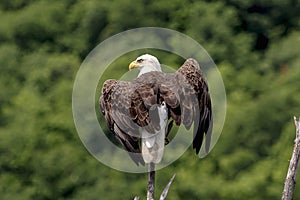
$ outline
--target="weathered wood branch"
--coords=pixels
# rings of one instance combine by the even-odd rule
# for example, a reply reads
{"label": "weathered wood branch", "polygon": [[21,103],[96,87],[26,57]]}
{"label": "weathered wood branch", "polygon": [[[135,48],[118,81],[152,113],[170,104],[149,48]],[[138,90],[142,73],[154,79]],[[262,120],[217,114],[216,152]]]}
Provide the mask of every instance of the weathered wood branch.
{"label": "weathered wood branch", "polygon": [[[154,163],[150,163],[149,165],[148,172],[148,178],[147,195],[147,200],[154,200],[154,196],[155,182],[155,165]],[[165,200],[166,197],[168,193],[170,187],[174,179],[176,174],[174,174],[171,178],[166,186],[163,191],[160,197],[160,200]],[[134,200],[140,200],[140,197],[135,195]]]}
{"label": "weathered wood branch", "polygon": [[293,196],[293,194],[296,182],[296,178],[299,165],[300,153],[300,119],[297,121],[296,117],[294,117],[294,120],[296,128],[296,137],[294,141],[294,147],[292,156],[290,162],[286,178],[282,195],[282,200],[292,200]]}
{"label": "weathered wood branch", "polygon": [[147,200],[154,200],[154,196],[155,184],[155,164],[151,162],[152,163],[149,163],[148,174],[148,178],[147,195]]}
{"label": "weathered wood branch", "polygon": [[160,197],[160,200],[165,200],[166,197],[168,193],[170,187],[174,179],[176,174],[174,174],[166,186],[162,193]]}

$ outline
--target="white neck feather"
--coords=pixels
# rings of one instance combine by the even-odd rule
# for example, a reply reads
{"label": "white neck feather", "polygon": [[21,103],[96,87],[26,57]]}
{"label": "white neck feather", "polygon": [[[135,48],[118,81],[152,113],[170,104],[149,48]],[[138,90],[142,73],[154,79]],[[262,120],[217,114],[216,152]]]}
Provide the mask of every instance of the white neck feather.
{"label": "white neck feather", "polygon": [[163,70],[159,69],[158,69],[151,65],[147,65],[149,66],[146,66],[140,69],[140,71],[138,75],[138,77],[142,75],[143,74],[154,71],[160,71],[160,72]]}

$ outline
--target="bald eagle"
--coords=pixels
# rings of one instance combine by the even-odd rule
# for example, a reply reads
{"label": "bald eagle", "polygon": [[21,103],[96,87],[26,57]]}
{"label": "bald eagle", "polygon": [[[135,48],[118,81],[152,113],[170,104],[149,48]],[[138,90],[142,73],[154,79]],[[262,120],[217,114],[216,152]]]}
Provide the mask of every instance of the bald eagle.
{"label": "bald eagle", "polygon": [[128,66],[130,70],[136,68],[140,70],[137,78],[130,82],[110,79],[104,82],[100,99],[100,109],[105,118],[107,125],[116,138],[129,154],[133,160],[137,165],[147,163],[159,163],[163,157],[164,145],[169,142],[168,135],[173,126],[174,122],[178,126],[182,124],[189,130],[194,123],[193,130],[194,135],[193,142],[193,147],[198,155],[205,135],[205,149],[208,153],[210,144],[212,125],[212,112],[211,101],[207,83],[197,61],[191,58],[187,59],[181,67],[175,73],[166,73],[162,72],[160,64],[157,58],[148,54],[146,54],[139,57]]}

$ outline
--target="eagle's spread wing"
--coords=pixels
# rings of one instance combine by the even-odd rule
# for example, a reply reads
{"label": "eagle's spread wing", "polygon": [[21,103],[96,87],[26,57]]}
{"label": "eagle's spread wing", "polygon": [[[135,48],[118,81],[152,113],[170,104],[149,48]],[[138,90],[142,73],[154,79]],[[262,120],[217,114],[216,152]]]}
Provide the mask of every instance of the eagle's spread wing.
{"label": "eagle's spread wing", "polygon": [[182,74],[193,88],[198,101],[198,111],[196,111],[196,123],[198,120],[198,124],[195,124],[194,129],[194,134],[193,147],[196,151],[197,155],[199,153],[202,143],[204,134],[206,134],[205,148],[207,153],[209,151],[210,145],[211,136],[213,124],[212,108],[211,104],[211,100],[209,92],[207,83],[205,77],[198,64],[196,60],[190,58],[186,60],[186,61],[181,67],[178,72]]}
{"label": "eagle's spread wing", "polygon": [[[128,151],[130,156],[136,164],[144,164],[144,161],[141,155],[141,152],[139,144],[139,137],[138,128],[136,124],[132,121],[129,114],[130,102],[128,97],[131,91],[128,85],[131,83],[121,81],[113,80],[107,80],[104,84],[102,90],[102,94],[100,98],[100,108],[102,113],[105,117],[107,125],[114,134],[116,138],[123,147]],[[124,88],[129,88],[125,90]]]}
{"label": "eagle's spread wing", "polygon": [[[102,90],[102,95],[100,98],[100,105],[102,114],[104,115],[108,126],[119,141],[125,148],[128,152],[140,153],[139,138],[139,127],[144,128],[147,132],[152,133],[160,129],[158,113],[153,108],[164,101],[167,105],[168,113],[168,117],[175,121],[176,125],[182,124],[188,129],[194,123],[194,133],[193,148],[199,153],[202,143],[204,134],[206,134],[206,149],[208,152],[212,125],[212,117],[211,102],[207,84],[198,64],[194,59],[188,59],[177,72],[168,74],[156,71],[145,73],[131,82],[112,80],[107,80],[104,84]],[[130,154],[133,160],[137,163],[143,163],[143,158],[138,154]],[[172,121],[167,131],[171,131]]]}

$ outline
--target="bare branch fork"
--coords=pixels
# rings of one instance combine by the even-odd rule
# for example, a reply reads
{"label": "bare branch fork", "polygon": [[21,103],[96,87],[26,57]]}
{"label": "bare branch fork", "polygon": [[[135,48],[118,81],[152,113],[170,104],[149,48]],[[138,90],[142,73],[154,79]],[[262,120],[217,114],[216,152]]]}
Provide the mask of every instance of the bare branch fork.
{"label": "bare branch fork", "polygon": [[[153,163],[149,163],[148,174],[148,178],[147,195],[147,200],[154,200],[155,181],[155,164]],[[168,193],[170,187],[174,179],[176,174],[174,174],[166,186],[161,195],[159,200],[165,200],[166,197]],[[136,200],[140,200],[140,197],[137,196],[133,199]]]}
{"label": "bare branch fork", "polygon": [[294,117],[294,120],[296,128],[296,137],[294,141],[294,147],[292,156],[290,162],[286,178],[282,195],[282,200],[290,200],[292,199],[295,186],[296,182],[296,178],[299,165],[300,155],[300,119],[297,121],[296,117]]}

